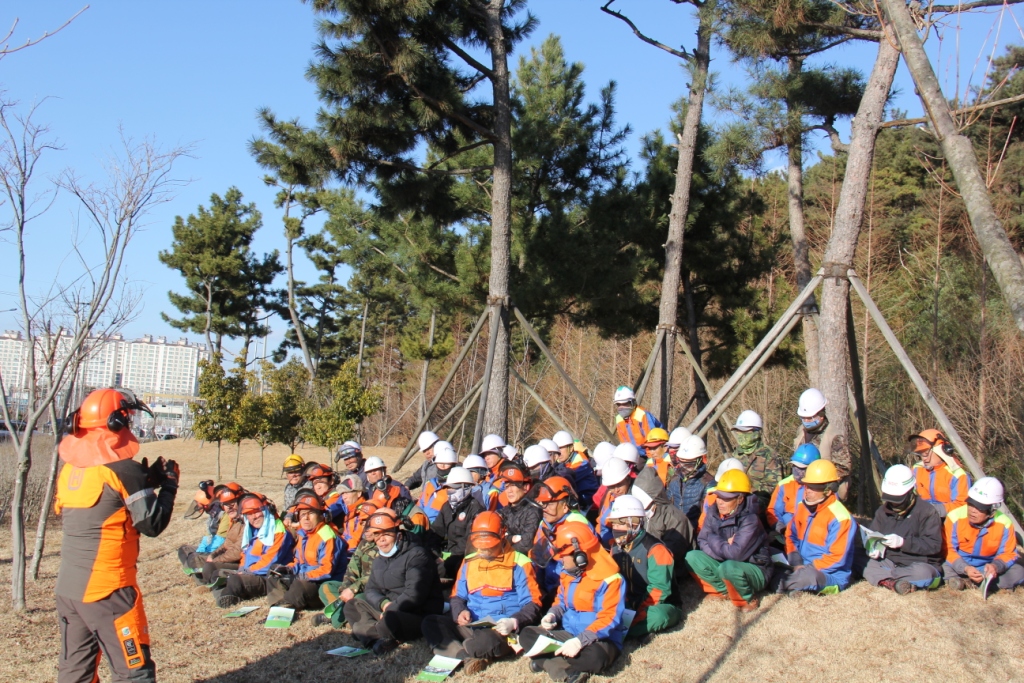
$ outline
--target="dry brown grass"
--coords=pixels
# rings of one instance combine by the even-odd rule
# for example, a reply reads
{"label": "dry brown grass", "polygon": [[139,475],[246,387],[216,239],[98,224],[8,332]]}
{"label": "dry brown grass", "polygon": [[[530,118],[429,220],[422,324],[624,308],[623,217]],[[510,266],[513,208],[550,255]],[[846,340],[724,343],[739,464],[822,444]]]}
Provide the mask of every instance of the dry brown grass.
{"label": "dry brown grass", "polygon": [[[766,598],[758,612],[741,615],[727,603],[704,601],[690,588],[684,595],[685,623],[644,647],[629,646],[605,680],[647,682],[815,680],[819,681],[1024,681],[1022,593],[994,595],[986,604],[977,594],[919,593],[904,597],[860,583],[836,597]],[[140,575],[161,680],[174,682],[245,683],[292,681],[385,683],[412,680],[430,656],[422,642],[404,646],[382,660],[369,656],[356,660],[342,660],[321,654],[328,649],[353,642],[348,633],[311,627],[309,613],[301,615],[288,631],[267,631],[262,625],[265,609],[238,620],[223,620],[204,589],[195,589],[181,572],[175,553],[178,545],[196,541],[204,529],[201,522],[180,519],[197,480],[213,476],[212,447],[201,448],[194,440],[144,444],[142,455],[175,457],[182,464],[183,486],[173,523],[160,538],[142,540]],[[52,592],[58,566],[60,533],[51,534],[39,582],[28,584],[29,611],[21,616],[4,611],[0,623],[7,645],[0,657],[0,681],[53,681],[59,642]],[[247,473],[258,472],[257,447],[243,445],[239,482],[277,497],[285,482],[275,476],[261,478]],[[497,663],[477,677],[480,681],[539,682],[548,677],[531,674],[523,661]],[[9,579],[10,538],[6,533],[0,539],[0,581]],[[281,447],[267,450],[267,473],[275,472],[286,453]],[[232,472],[234,448],[225,448],[224,473]],[[398,449],[370,449],[393,463]],[[306,457],[327,455],[325,450],[308,448],[300,452]]]}

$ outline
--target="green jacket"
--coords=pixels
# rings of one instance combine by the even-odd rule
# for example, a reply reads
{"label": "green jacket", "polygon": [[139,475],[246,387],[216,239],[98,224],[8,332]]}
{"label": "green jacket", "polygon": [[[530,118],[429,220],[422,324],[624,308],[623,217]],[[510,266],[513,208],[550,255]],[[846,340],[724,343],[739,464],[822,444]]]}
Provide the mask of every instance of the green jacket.
{"label": "green jacket", "polygon": [[748,453],[744,453],[738,448],[734,449],[732,456],[742,462],[751,481],[752,488],[756,492],[765,492],[770,494],[775,488],[779,481],[789,473],[785,470],[785,464],[778,459],[772,448],[763,444]]}
{"label": "green jacket", "polygon": [[363,592],[368,579],[373,562],[379,556],[379,551],[375,543],[367,541],[363,541],[356,547],[350,560],[343,578],[338,589],[339,593],[348,588],[354,593],[358,594]]}

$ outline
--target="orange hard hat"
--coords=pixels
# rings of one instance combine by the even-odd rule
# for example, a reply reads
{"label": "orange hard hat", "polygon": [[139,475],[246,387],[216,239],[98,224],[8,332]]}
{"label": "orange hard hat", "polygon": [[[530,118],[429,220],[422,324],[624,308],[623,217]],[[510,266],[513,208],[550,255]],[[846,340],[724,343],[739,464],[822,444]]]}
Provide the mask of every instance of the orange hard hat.
{"label": "orange hard hat", "polygon": [[311,510],[322,513],[324,509],[323,502],[316,494],[310,491],[307,491],[297,494],[294,505],[295,511],[304,510]]}
{"label": "orange hard hat", "polygon": [[73,418],[73,423],[75,430],[105,427],[115,432],[127,427],[130,421],[130,417],[135,411],[140,409],[152,415],[152,411],[143,403],[138,400],[130,390],[120,390],[112,388],[105,388],[93,391],[86,397]]}
{"label": "orange hard hat", "polygon": [[553,558],[560,559],[581,552],[589,556],[600,548],[600,540],[587,523],[575,521],[566,521],[557,527],[553,544],[554,548]]}
{"label": "orange hard hat", "polygon": [[918,433],[909,436],[908,439],[916,452],[924,452],[941,443],[948,443],[948,441],[943,433],[936,429],[925,429]]}
{"label": "orange hard hat", "polygon": [[262,511],[266,505],[266,501],[265,497],[258,493],[250,492],[242,496],[240,501],[239,508],[241,514],[249,514]]}
{"label": "orange hard hat", "polygon": [[355,510],[357,514],[361,519],[366,520],[374,513],[378,511],[378,506],[372,502],[368,501],[364,501],[358,505]]}
{"label": "orange hard hat", "polygon": [[231,503],[236,501],[246,493],[245,489],[235,482],[229,482],[225,484],[219,485],[215,488],[214,495],[217,501],[223,504]]}
{"label": "orange hard hat", "polygon": [[570,482],[566,479],[562,477],[557,476],[546,479],[539,486],[539,490],[535,500],[539,503],[544,503],[566,499],[577,496]]}
{"label": "orange hard hat", "polygon": [[532,481],[532,477],[520,467],[514,464],[510,463],[505,465],[500,469],[499,478],[505,481],[515,483],[527,483]]}
{"label": "orange hard hat", "polygon": [[389,508],[380,508],[370,516],[368,524],[368,529],[380,532],[397,532],[400,528],[398,515],[395,511]]}
{"label": "orange hard hat", "polygon": [[471,527],[470,540],[475,548],[492,548],[501,543],[506,534],[506,526],[498,513],[488,511],[483,511],[476,516]]}

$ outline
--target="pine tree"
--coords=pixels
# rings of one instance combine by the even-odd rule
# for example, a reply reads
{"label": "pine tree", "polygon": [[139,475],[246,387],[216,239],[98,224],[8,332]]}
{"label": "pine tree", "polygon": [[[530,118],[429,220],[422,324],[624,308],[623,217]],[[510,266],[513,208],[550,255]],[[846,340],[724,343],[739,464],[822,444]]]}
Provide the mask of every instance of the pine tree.
{"label": "pine tree", "polygon": [[351,439],[355,436],[357,424],[380,409],[381,399],[376,390],[364,388],[356,375],[355,358],[344,364],[330,380],[322,377],[315,383],[313,395],[300,407],[302,418],[299,430],[304,441],[327,448],[333,451],[346,440]]}

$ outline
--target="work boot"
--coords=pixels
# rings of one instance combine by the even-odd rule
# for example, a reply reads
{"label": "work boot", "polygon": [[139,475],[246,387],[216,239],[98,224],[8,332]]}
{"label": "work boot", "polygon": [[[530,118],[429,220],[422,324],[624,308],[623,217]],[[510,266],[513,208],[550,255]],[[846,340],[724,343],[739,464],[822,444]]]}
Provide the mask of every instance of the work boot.
{"label": "work boot", "polygon": [[394,650],[398,647],[398,642],[391,638],[380,638],[373,643],[372,650],[377,656],[382,656]]}
{"label": "work boot", "polygon": [[217,605],[219,608],[226,609],[230,608],[241,602],[239,597],[232,595],[222,595],[217,598]]}
{"label": "work boot", "polygon": [[326,624],[330,624],[330,620],[327,616],[322,613],[318,613],[313,615],[312,620],[312,624],[315,628]]}
{"label": "work boot", "polygon": [[473,674],[481,672],[489,666],[491,660],[483,658],[470,658],[463,661],[463,672],[466,674]]}
{"label": "work boot", "polygon": [[571,673],[569,669],[569,662],[563,657],[554,657],[542,660],[544,669],[553,681],[565,681]]}
{"label": "work boot", "polygon": [[960,591],[964,590],[968,588],[969,584],[968,580],[957,577],[946,579],[946,583],[949,589],[953,591]]}
{"label": "work boot", "polygon": [[531,658],[529,662],[529,667],[531,672],[541,674],[544,670],[543,661],[539,659],[535,658]]}
{"label": "work boot", "polygon": [[891,578],[887,578],[879,581],[878,586],[884,588],[891,590],[895,590],[896,581]]}
{"label": "work boot", "polygon": [[564,680],[567,683],[584,683],[588,679],[590,674],[586,672],[578,671],[570,671]]}
{"label": "work boot", "polygon": [[915,586],[908,581],[901,579],[895,582],[894,589],[897,594],[902,595],[906,595],[917,590],[916,586]]}

